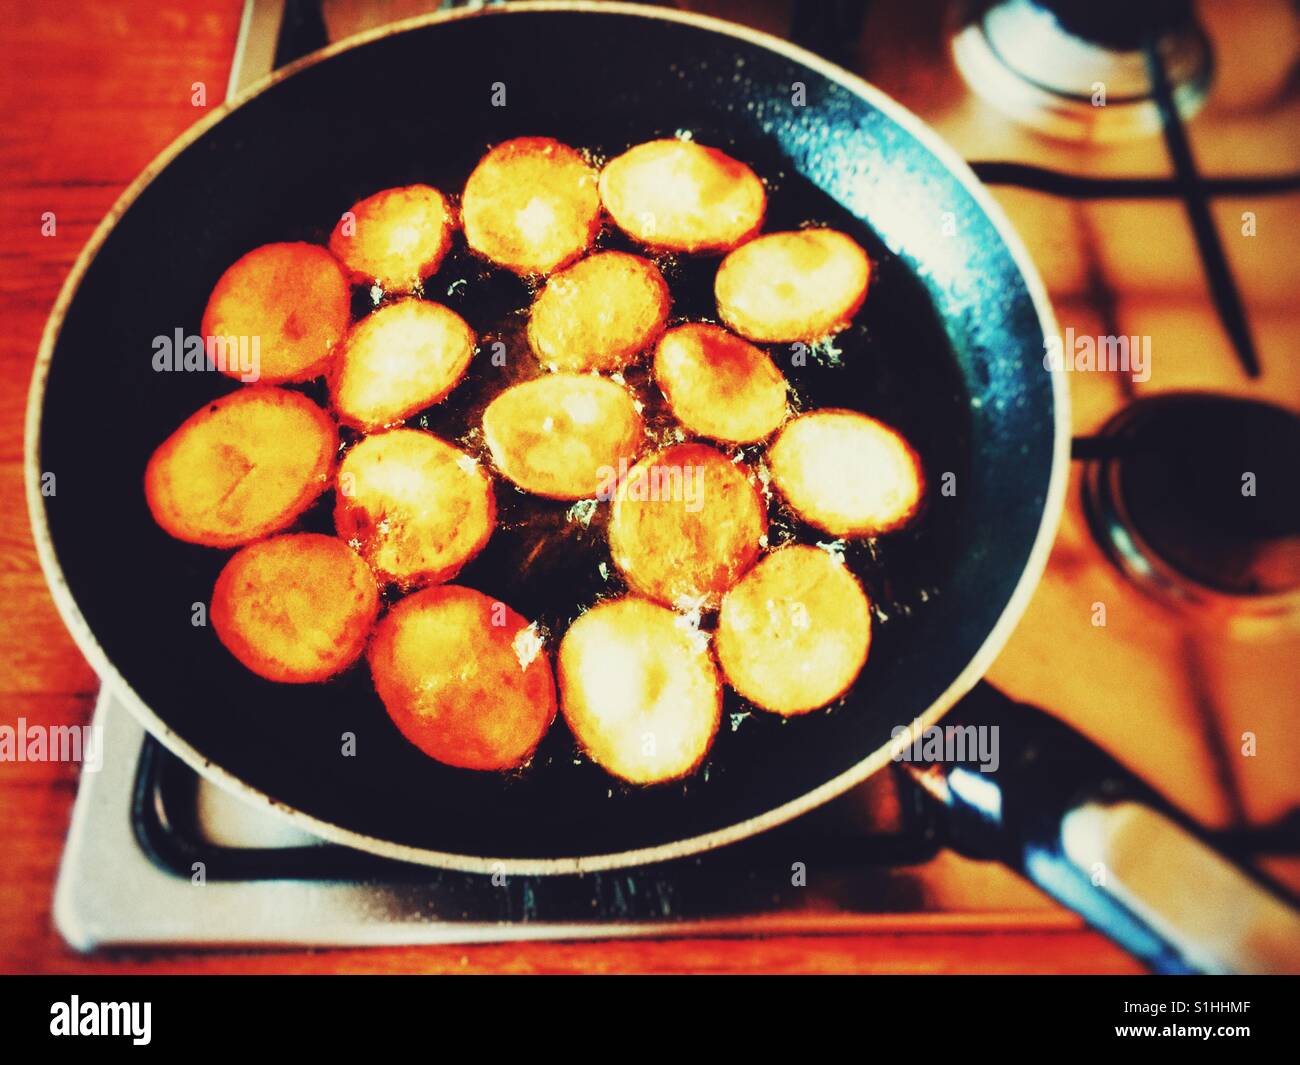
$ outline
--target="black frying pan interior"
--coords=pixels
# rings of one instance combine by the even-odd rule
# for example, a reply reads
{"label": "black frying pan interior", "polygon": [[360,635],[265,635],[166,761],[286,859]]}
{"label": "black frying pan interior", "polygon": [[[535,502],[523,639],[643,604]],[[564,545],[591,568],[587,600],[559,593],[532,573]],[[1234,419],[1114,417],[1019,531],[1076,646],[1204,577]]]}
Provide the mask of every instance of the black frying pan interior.
{"label": "black frying pan interior", "polygon": [[[74,598],[111,661],[154,712],[207,760],[288,806],[376,839],[461,855],[515,858],[590,856],[669,843],[739,823],[795,799],[854,766],[937,698],[968,663],[1000,615],[1024,567],[1039,524],[1051,466],[1054,415],[1039,323],[1023,278],[992,223],[958,178],[905,128],[850,89],[754,42],[650,15],[509,11],[428,26],[377,40],[300,71],[227,116],[181,153],[138,197],[92,261],[64,322],[50,369],[40,441],[40,468],[57,473],[57,495],[46,502],[52,540]],[[433,762],[402,740],[376,700],[364,664],[328,685],[276,686],[245,671],[219,645],[211,629],[191,626],[192,603],[205,601],[228,553],[183,545],[154,526],[142,496],[142,471],[151,452],[184,417],[234,384],[212,373],[154,373],[152,338],[179,329],[195,334],[213,282],[242,253],[269,240],[323,240],[337,216],[363,194],[419,180],[456,192],[486,146],[513,135],[546,134],[604,155],[683,129],[744,159],[772,184],[769,229],[819,222],[846,229],[870,250],[878,274],[854,327],[801,368],[776,351],[803,406],[852,406],[894,423],[917,444],[933,481],[953,473],[956,495],[932,493],[926,517],[914,531],[848,551],[880,611],[870,661],[844,704],[788,723],[729,699],[717,743],[701,770],[681,784],[627,789],[576,754],[571,736],[558,721],[527,770],[507,775],[470,773]],[[613,587],[597,574],[607,557],[598,517],[586,531],[565,520],[564,507],[529,503],[504,485],[498,495],[524,528],[501,533],[459,579],[562,631],[569,616]],[[485,338],[508,341],[510,373],[529,373],[516,336],[525,286],[457,250],[427,292],[459,310]],[[476,400],[496,386],[481,356],[468,382],[424,424],[454,438],[471,429]],[[667,265],[680,317],[711,317],[713,259]],[[818,539],[778,511],[773,535]],[[331,531],[329,496],[300,525]],[[495,81],[506,83],[507,107],[491,105]],[[356,757],[341,756],[342,734],[356,734]],[[806,106],[792,103],[795,83],[805,86]]]}

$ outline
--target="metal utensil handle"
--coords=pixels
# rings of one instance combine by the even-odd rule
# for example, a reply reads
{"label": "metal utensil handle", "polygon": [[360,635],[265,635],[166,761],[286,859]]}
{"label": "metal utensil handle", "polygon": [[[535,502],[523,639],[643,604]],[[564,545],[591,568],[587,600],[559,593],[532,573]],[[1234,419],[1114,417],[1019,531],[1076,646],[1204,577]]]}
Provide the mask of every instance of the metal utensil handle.
{"label": "metal utensil handle", "polygon": [[[925,742],[896,746],[896,761],[945,810],[951,845],[969,856],[1002,860],[1159,972],[1300,973],[1300,915],[1277,886],[1223,851],[1201,827],[1092,742],[1043,711],[1015,702],[983,683],[937,727],[951,740],[928,745],[938,760],[927,760]],[[982,765],[968,756],[973,748],[987,754]]]}

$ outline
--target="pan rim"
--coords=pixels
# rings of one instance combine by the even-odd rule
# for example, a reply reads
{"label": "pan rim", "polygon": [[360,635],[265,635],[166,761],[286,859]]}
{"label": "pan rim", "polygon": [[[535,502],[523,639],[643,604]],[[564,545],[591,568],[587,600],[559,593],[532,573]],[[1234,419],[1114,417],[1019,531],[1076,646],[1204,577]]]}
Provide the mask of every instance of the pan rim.
{"label": "pan rim", "polygon": [[[407,863],[480,874],[533,875],[581,874],[677,859],[733,843],[779,825],[820,806],[870,777],[891,762],[891,745],[883,745],[845,771],[801,795],[763,813],[699,835],[631,850],[553,858],[489,857],[440,851],[392,842],[339,826],[288,806],[211,761],[172,730],[131,687],[103,649],[75,601],[54,550],[40,487],[39,451],[41,418],[50,364],[66,313],[92,260],[129,207],[173,159],[234,110],[299,71],[376,40],[423,27],[464,18],[505,17],[517,12],[591,12],[681,23],[754,44],[808,68],[861,97],[907,131],[940,161],[986,214],[1022,276],[1045,338],[1059,332],[1046,288],[1025,247],[999,205],[955,150],[910,110],[858,76],[782,38],[715,17],[633,3],[586,0],[527,0],[507,5],[436,12],[399,21],[337,42],[275,71],[180,134],[150,162],[117,199],[77,257],[53,305],[40,342],[29,389],[24,429],[24,464],[27,507],[38,557],[57,610],[76,644],[106,687],[160,743],[202,776],[231,793],[327,841]],[[1045,569],[1064,507],[1068,476],[1071,429],[1068,385],[1063,374],[1049,372],[1053,401],[1054,436],[1051,469],[1038,529],[1025,565],[996,623],[958,676],[909,726],[909,742],[938,721],[983,677],[1016,628]]]}

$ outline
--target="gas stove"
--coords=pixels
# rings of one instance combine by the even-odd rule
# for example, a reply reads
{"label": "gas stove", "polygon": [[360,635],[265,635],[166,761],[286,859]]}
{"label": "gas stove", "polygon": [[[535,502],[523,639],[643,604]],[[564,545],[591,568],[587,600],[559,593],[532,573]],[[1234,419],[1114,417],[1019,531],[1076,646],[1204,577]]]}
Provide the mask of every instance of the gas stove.
{"label": "gas stove", "polygon": [[[1246,5],[1155,3],[1126,14],[1122,4],[1007,0],[1001,3],[734,3],[720,1],[679,4],[793,38],[862,74],[933,125],[993,188],[1045,279],[1068,343],[1076,460],[1067,512],[1042,586],[989,678],[1014,697],[1053,709],[1294,890],[1300,885],[1300,840],[1295,803],[1300,744],[1288,716],[1300,697],[1300,569],[1295,558],[1295,513],[1272,513],[1226,540],[1209,517],[1205,535],[1169,492],[1183,448],[1165,446],[1162,467],[1134,439],[1170,440],[1169,397],[1207,392],[1268,413],[1300,404],[1300,365],[1292,357],[1300,263],[1278,234],[1300,223],[1300,13],[1282,0]],[[757,838],[693,858],[620,872],[567,877],[482,876],[402,865],[325,842],[220,790],[168,754],[106,689],[94,714],[113,759],[82,778],[55,899],[56,923],[77,949],[140,945],[361,945],[877,929],[1077,929],[1082,921],[1004,868],[954,854],[920,793],[892,773],[880,774],[824,807]],[[437,5],[248,0],[231,78],[232,95],[271,69],[311,49]],[[1294,478],[1294,430],[1284,417],[1254,475]],[[1231,412],[1202,396],[1214,420]]]}

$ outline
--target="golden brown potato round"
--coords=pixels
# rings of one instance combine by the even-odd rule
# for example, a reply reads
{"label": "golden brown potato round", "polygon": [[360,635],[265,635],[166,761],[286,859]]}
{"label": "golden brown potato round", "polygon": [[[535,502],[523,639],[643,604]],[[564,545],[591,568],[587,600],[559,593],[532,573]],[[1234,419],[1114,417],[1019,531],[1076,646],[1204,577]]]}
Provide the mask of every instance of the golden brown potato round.
{"label": "golden brown potato round", "polygon": [[846,328],[865,298],[870,272],[869,258],[860,246],[845,234],[829,229],[807,229],[802,231],[770,233],[755,239],[731,252],[721,263],[714,284],[720,318],[737,333],[752,340],[772,343],[818,340]]}
{"label": "golden brown potato round", "polygon": [[787,424],[767,452],[773,483],[804,521],[836,536],[870,536],[894,530],[909,521],[918,511],[924,493],[924,480],[919,457],[903,437],[884,423],[854,411],[827,409],[804,414]]}
{"label": "golden brown potato round", "polygon": [[238,546],[288,526],[327,488],[339,440],[334,422],[302,394],[265,386],[244,388],[207,404],[188,419],[153,452],[145,472],[145,494],[154,519],[169,534],[184,541],[216,547]]}
{"label": "golden brown potato round", "polygon": [[678,609],[712,608],[755,559],[768,526],[762,499],[742,468],[713,448],[699,443],[678,444],[646,457],[632,467],[615,492],[609,524],[609,542],[613,560],[632,588],[643,595]]}
{"label": "golden brown potato round", "polygon": [[379,610],[379,593],[373,574],[357,554],[335,537],[309,533],[278,536],[244,547],[229,560],[216,581],[211,604],[211,620],[220,642],[249,670],[269,680],[286,683],[304,683],[324,680],[351,665],[361,654]]}
{"label": "golden brown potato round", "polygon": [[468,245],[489,260],[521,274],[547,274],[579,257],[591,245],[599,228],[600,206],[596,173],[577,151],[553,139],[540,137],[521,137],[495,146],[478,164],[467,181],[461,204],[462,223]]}
{"label": "golden brown potato round", "polygon": [[762,560],[723,597],[716,637],[717,654],[728,684],[758,707],[783,715],[800,714],[822,707],[842,696],[855,681],[867,657],[871,631],[870,605],[855,576],[823,550],[806,545],[790,544],[775,551]]}
{"label": "golden brown potato round", "polygon": [[677,139],[663,139],[637,145],[608,163],[600,175],[599,188],[603,204],[618,227],[638,241],[653,248],[687,253],[729,250],[759,231],[767,204],[763,183],[749,167],[713,148]]}
{"label": "golden brown potato round", "polygon": [[668,288],[656,265],[642,258],[619,251],[599,252],[552,276],[531,307],[528,329],[529,344],[541,363],[553,369],[573,371],[615,371],[630,363],[655,340],[665,325],[671,304]]}
{"label": "golden brown potato round", "polygon": [[556,373],[513,386],[499,394],[485,410],[482,422],[486,443],[499,470],[516,485],[535,494],[556,499],[579,499],[593,496],[616,477],[621,463],[634,463],[642,436],[642,421],[631,396],[614,382],[596,376]]}
{"label": "golden brown potato round", "polygon": [[408,740],[429,756],[448,765],[475,770],[502,770],[525,763],[555,718],[556,700],[553,673],[536,627],[504,604],[470,588],[449,585],[425,590],[400,601],[378,625],[368,655],[375,688],[393,721]]}
{"label": "golden brown potato round", "polygon": [[453,223],[451,208],[445,197],[436,189],[426,185],[417,184],[380,191],[354,204],[334,228],[329,241],[330,251],[345,265],[355,283],[376,283],[388,292],[411,292],[437,270],[450,246]]}
{"label": "golden brown potato round", "polygon": [[404,299],[382,307],[358,322],[346,338],[331,378],[332,402],[342,421],[367,431],[397,424],[413,414],[442,400],[462,379],[475,352],[476,336],[464,320],[448,307],[420,299]]}
{"label": "golden brown potato round", "polygon": [[214,288],[203,315],[202,333],[209,343],[244,343],[251,352],[256,337],[257,359],[256,378],[243,372],[234,359],[218,360],[218,367],[229,376],[268,384],[304,381],[325,374],[336,345],[346,333],[350,316],[351,291],[343,269],[326,248],[304,243],[273,243],[251,250],[225,271]]}
{"label": "golden brown potato round", "polygon": [[486,545],[495,525],[495,501],[490,477],[470,455],[428,432],[412,429],[397,429],[364,438],[347,453],[338,471],[335,516],[336,531],[359,551],[382,581],[408,588],[449,580]]}
{"label": "golden brown potato round", "polygon": [[627,597],[598,604],[573,622],[562,640],[558,659],[562,712],[577,741],[593,760],[611,774],[638,785],[678,779],[692,771],[704,758],[716,733],[721,713],[721,689],[705,636],[672,611],[643,599]]}
{"label": "golden brown potato round", "polygon": [[692,432],[728,443],[750,443],[764,439],[778,427],[786,415],[787,383],[767,353],[720,327],[707,324],[687,324],[670,329],[660,340],[654,356],[654,377],[678,420]]}

